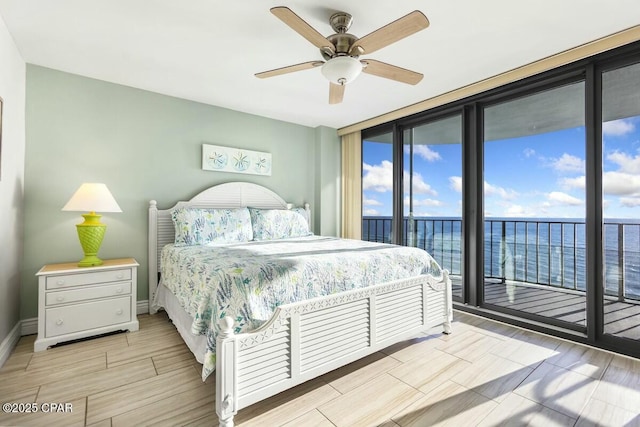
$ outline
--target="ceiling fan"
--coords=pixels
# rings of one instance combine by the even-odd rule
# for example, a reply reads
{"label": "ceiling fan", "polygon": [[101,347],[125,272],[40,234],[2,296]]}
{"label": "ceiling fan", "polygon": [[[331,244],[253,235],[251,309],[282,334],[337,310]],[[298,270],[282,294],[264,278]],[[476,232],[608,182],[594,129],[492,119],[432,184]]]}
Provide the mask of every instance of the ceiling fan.
{"label": "ceiling fan", "polygon": [[330,81],[329,104],[336,104],[342,102],[346,84],[354,80],[361,72],[413,85],[419,83],[424,76],[419,73],[372,59],[358,59],[360,55],[369,54],[422,30],[429,26],[429,21],[423,13],[416,10],[388,24],[361,38],[348,33],[353,20],[350,14],[343,12],[337,12],[331,16],[329,22],[336,34],[325,37],[287,7],[274,7],[269,11],[319,49],[325,61],[319,60],[302,63],[255,74],[256,77],[265,78],[313,68],[320,67],[323,75]]}

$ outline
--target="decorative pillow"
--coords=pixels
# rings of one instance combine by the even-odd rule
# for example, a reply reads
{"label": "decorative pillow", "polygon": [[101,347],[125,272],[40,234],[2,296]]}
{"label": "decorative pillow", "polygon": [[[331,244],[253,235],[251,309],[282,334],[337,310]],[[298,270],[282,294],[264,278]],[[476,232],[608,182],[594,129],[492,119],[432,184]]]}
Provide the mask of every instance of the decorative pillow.
{"label": "decorative pillow", "polygon": [[178,208],[171,213],[175,231],[175,246],[205,245],[211,243],[228,243],[249,241],[253,239],[253,233],[250,214],[247,208],[233,209]]}
{"label": "decorative pillow", "polygon": [[296,212],[303,216],[307,223],[308,225],[310,222],[310,215],[308,211],[305,208],[301,207],[295,207],[290,209],[291,211]]}
{"label": "decorative pillow", "polygon": [[249,208],[253,229],[253,234],[254,240],[273,240],[294,237],[308,236],[312,234],[309,230],[308,222],[302,214],[294,210],[272,209],[273,210]]}

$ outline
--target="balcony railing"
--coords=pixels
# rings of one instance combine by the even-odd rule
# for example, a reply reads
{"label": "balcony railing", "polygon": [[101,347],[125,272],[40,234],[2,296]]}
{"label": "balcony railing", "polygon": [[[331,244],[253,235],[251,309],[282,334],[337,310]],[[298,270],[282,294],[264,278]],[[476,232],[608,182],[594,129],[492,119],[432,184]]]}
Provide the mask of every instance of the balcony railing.
{"label": "balcony railing", "polygon": [[[586,238],[585,223],[580,221],[511,219],[502,220],[486,219],[484,234],[484,266],[485,278],[516,281],[579,291],[586,291]],[[604,242],[604,276],[605,294],[622,300],[627,299],[640,300],[640,223],[622,222],[605,222],[603,230]],[[461,275],[462,251],[462,221],[458,218],[404,218],[404,233],[402,241],[404,245],[419,247],[429,252],[440,264],[454,275]],[[363,240],[391,243],[392,239],[391,217],[378,216],[363,217]]]}

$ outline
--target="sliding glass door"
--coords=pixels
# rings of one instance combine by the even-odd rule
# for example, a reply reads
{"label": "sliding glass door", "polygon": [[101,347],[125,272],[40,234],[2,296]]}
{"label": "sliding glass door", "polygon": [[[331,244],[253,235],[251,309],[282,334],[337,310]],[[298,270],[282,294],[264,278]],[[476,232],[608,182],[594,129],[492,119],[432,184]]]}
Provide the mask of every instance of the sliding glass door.
{"label": "sliding glass door", "polygon": [[604,318],[603,326],[605,335],[640,342],[640,124],[640,63],[605,71],[602,75],[602,143],[603,231],[603,272],[604,290],[602,298]]}
{"label": "sliding glass door", "polygon": [[484,290],[484,304],[505,312],[581,330],[586,330],[586,316],[585,187],[585,82],[578,81],[489,106],[484,109]]}
{"label": "sliding glass door", "polygon": [[409,127],[403,131],[403,244],[422,248],[431,254],[441,266],[451,273],[453,285],[453,295],[462,297],[462,116],[458,114],[454,116],[419,125]]}

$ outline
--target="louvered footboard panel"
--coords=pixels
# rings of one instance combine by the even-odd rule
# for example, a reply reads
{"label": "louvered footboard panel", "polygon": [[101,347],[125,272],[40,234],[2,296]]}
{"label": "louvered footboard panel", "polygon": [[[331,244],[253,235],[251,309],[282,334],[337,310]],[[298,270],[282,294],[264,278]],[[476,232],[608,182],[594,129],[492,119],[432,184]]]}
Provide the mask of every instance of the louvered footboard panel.
{"label": "louvered footboard panel", "polygon": [[304,372],[322,365],[326,363],[368,347],[370,343],[369,316],[370,309],[368,299],[364,299],[340,305],[329,309],[303,314],[300,317],[301,336],[300,341],[300,371]]}
{"label": "louvered footboard panel", "polygon": [[239,350],[237,367],[238,371],[238,388],[241,394],[249,394],[253,392],[264,388],[283,380],[291,377],[291,347],[290,326],[288,321],[280,330],[271,337],[258,345],[245,349]]}
{"label": "louvered footboard panel", "polygon": [[427,287],[426,297],[427,301],[427,305],[429,309],[427,313],[427,323],[431,325],[442,323],[444,318],[445,318],[446,304],[442,303],[445,297],[445,290],[435,290],[430,287]]}
{"label": "louvered footboard panel", "polygon": [[378,342],[381,342],[396,335],[399,330],[405,330],[421,326],[424,320],[423,315],[423,302],[422,297],[423,289],[422,285],[417,285],[410,288],[394,291],[377,296],[376,301],[376,337]]}

